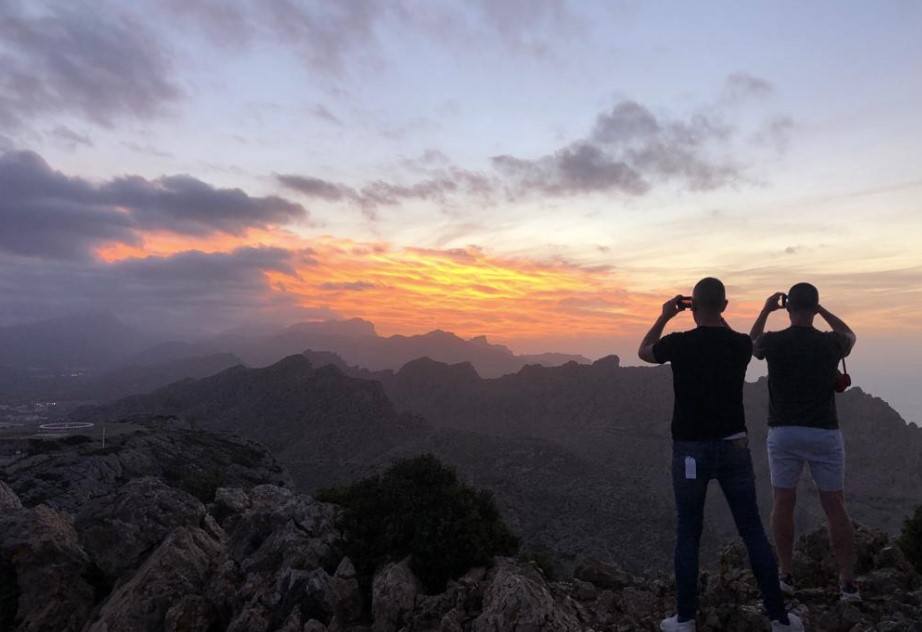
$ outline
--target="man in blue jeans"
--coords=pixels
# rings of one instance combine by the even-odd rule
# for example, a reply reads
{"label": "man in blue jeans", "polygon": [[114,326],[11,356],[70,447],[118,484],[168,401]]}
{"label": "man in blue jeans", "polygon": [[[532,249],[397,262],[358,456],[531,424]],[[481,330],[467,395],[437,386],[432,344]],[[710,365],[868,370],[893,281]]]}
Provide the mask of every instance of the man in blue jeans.
{"label": "man in blue jeans", "polygon": [[[763,527],[757,504],[754,474],[748,446],[743,399],[743,388],[747,366],[751,358],[752,344],[749,336],[732,331],[722,316],[727,304],[725,286],[716,278],[704,278],[696,284],[691,300],[679,295],[663,304],[662,313],[641,343],[638,355],[643,360],[655,364],[671,363],[675,399],[672,423],[673,448],[672,473],[677,512],[677,535],[675,551],[677,614],[662,621],[660,629],[666,632],[694,632],[698,605],[699,545],[703,527],[703,515],[708,484],[711,479],[717,480],[732,512],[738,531],[748,550],[750,560],[773,631],[803,631],[803,625],[797,616],[787,613],[779,581],[777,564]],[[686,308],[690,309],[697,327],[689,331],[662,336],[666,323]]]}

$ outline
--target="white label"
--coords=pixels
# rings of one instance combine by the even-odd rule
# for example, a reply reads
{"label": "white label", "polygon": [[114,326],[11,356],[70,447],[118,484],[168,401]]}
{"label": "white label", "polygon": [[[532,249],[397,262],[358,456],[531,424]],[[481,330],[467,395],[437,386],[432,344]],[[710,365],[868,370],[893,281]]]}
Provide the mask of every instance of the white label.
{"label": "white label", "polygon": [[685,479],[697,479],[696,465],[696,461],[693,457],[687,456],[685,459]]}

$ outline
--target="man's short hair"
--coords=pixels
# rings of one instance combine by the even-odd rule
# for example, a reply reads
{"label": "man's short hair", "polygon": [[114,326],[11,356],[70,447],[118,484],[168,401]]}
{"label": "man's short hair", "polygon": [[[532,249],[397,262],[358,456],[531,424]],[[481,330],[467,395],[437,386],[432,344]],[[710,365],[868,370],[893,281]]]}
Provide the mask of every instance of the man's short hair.
{"label": "man's short hair", "polygon": [[726,300],[726,292],[724,284],[718,278],[708,277],[701,280],[694,286],[693,297],[696,308],[712,312],[722,312],[725,306]]}
{"label": "man's short hair", "polygon": [[787,300],[787,306],[789,311],[815,311],[819,304],[819,294],[818,290],[814,285],[804,282],[796,284],[789,289]]}

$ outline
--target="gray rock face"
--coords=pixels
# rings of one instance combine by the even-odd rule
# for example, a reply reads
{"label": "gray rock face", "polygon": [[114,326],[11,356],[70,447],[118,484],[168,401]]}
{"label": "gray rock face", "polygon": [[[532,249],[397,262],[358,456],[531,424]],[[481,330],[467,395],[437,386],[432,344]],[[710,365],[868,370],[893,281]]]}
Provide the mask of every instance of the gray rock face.
{"label": "gray rock face", "polygon": [[62,632],[81,629],[94,604],[94,587],[85,579],[92,574],[90,560],[81,547],[71,516],[41,505],[35,508],[0,512],[0,583],[6,591],[0,604],[0,625],[16,625],[15,629],[21,631],[58,630]]}
{"label": "gray rock face", "polygon": [[82,545],[109,579],[113,581],[127,571],[138,566],[144,557],[175,529],[181,526],[199,526],[207,513],[201,502],[187,493],[168,486],[159,479],[145,477],[130,481],[113,493],[87,502],[76,515],[76,525]]}
{"label": "gray rock face", "polygon": [[155,632],[165,627],[167,612],[171,613],[170,621],[174,624],[184,619],[193,619],[210,624],[207,605],[202,603],[190,604],[187,598],[201,593],[214,562],[221,552],[221,543],[199,528],[177,527],[134,573],[129,580],[114,591],[104,604],[97,619],[87,626],[87,632],[108,632],[112,630],[126,630]]}
{"label": "gray rock face", "polygon": [[162,429],[162,421],[153,419],[148,422],[139,419],[128,427],[132,430],[113,436],[105,449],[94,443],[70,445],[65,442],[45,441],[32,453],[9,464],[3,469],[3,478],[27,507],[43,503],[51,507],[75,513],[89,501],[112,493],[128,480],[147,476],[158,477],[171,486],[181,489],[209,503],[218,487],[251,487],[265,482],[291,488],[291,478],[269,452],[258,443],[229,435],[219,435],[171,427]]}
{"label": "gray rock face", "polygon": [[514,564],[507,560],[501,560],[492,572],[492,577],[484,596],[482,613],[473,622],[472,632],[530,632],[539,630],[549,632],[577,632],[582,629],[567,599],[555,599],[550,588],[538,572],[529,567]]}
{"label": "gray rock face", "polygon": [[374,575],[372,590],[372,611],[374,623],[373,632],[397,632],[415,607],[417,595],[421,592],[420,583],[413,573],[409,566],[409,560],[405,559],[399,563],[390,563]]}
{"label": "gray rock face", "polygon": [[0,480],[0,511],[10,511],[22,508],[22,504],[19,498],[16,494],[7,484]]}

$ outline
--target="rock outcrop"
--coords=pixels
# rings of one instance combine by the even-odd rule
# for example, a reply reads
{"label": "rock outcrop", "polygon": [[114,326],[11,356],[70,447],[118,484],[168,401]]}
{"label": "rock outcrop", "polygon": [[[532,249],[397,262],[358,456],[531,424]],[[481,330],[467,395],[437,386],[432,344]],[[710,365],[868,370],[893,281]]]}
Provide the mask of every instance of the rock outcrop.
{"label": "rock outcrop", "polygon": [[[535,563],[498,557],[489,568],[474,568],[435,595],[425,593],[406,560],[383,564],[367,585],[361,585],[353,563],[338,549],[337,508],[282,486],[285,475],[271,467],[272,457],[256,444],[182,430],[142,426],[133,434],[119,439],[118,449],[100,455],[84,446],[59,446],[26,456],[0,472],[0,632],[52,630],[63,632],[221,631],[236,632],[624,632],[656,629],[659,620],[674,610],[674,590],[669,579],[633,575],[612,564],[582,560],[566,579],[550,580]],[[801,538],[795,553],[799,591],[790,603],[815,632],[922,631],[922,580],[885,533],[858,527],[859,572],[865,601],[851,605],[838,602],[831,552],[824,530]],[[701,632],[767,630],[757,591],[740,544],[724,549],[719,568],[701,574]],[[170,474],[172,466],[154,456],[169,455],[188,463],[225,463],[233,483],[197,497],[186,478]],[[47,476],[77,472],[92,476],[90,483]],[[241,448],[255,451],[245,463],[238,462]],[[120,475],[108,476],[102,463],[107,463]]]}

